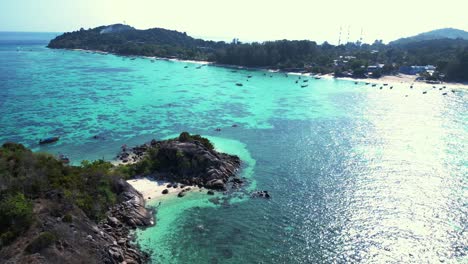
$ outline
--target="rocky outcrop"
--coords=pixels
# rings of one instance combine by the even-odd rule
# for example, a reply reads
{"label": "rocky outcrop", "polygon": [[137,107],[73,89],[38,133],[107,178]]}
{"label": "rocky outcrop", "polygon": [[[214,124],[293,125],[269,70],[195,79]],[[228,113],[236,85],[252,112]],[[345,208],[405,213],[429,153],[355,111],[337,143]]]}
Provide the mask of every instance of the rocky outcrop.
{"label": "rocky outcrop", "polygon": [[[144,199],[135,189],[123,180],[117,180],[118,203],[110,209],[103,221],[97,224],[86,216],[82,210],[68,203],[63,194],[56,192],[50,194],[46,197],[34,200],[34,212],[36,216],[36,221],[30,229],[10,245],[0,250],[0,263],[134,263],[146,263],[149,255],[144,254],[133,244],[131,230],[137,227],[143,227],[151,225],[154,221],[151,212],[145,208]],[[47,245],[30,247],[40,237],[47,237],[43,234],[48,234],[49,240]]]}
{"label": "rocky outcrop", "polygon": [[117,184],[119,196],[118,195],[119,202],[110,211],[110,215],[118,219],[128,226],[135,228],[136,227],[148,226],[153,225],[154,221],[153,219],[153,215],[145,206],[145,202],[143,196],[124,180],[123,179],[119,179]]}
{"label": "rocky outcrop", "polygon": [[268,191],[264,190],[262,191],[255,191],[251,193],[251,197],[256,198],[264,198],[268,199],[271,198],[270,193],[269,195]]}
{"label": "rocky outcrop", "polygon": [[115,25],[110,25],[105,27],[100,30],[100,34],[118,33],[122,33],[121,32],[134,30],[136,29],[132,27],[127,25],[119,24],[113,24]]}
{"label": "rocky outcrop", "polygon": [[99,224],[99,227],[104,230],[114,239],[112,244],[107,247],[106,251],[108,254],[107,263],[120,263],[124,261],[127,263],[141,263],[146,262],[148,256],[137,249],[134,245],[130,243],[131,237],[131,230],[140,227],[146,227],[154,224],[153,213],[145,207],[145,202],[143,196],[124,180],[119,179],[117,183],[117,190],[119,202],[110,210],[106,219]]}
{"label": "rocky outcrop", "polygon": [[149,143],[129,149],[126,149],[118,155],[118,159],[128,161],[130,156],[132,161],[139,162],[147,157],[154,166],[155,170],[151,172],[153,177],[160,180],[164,180],[176,182],[187,185],[197,185],[201,187],[218,190],[225,190],[229,182],[233,183],[232,185],[237,186],[243,183],[241,179],[233,177],[239,168],[241,163],[239,157],[232,155],[221,153],[213,149],[212,145],[205,139],[198,136],[194,139],[190,135],[182,133],[177,139],[158,141],[154,140]]}

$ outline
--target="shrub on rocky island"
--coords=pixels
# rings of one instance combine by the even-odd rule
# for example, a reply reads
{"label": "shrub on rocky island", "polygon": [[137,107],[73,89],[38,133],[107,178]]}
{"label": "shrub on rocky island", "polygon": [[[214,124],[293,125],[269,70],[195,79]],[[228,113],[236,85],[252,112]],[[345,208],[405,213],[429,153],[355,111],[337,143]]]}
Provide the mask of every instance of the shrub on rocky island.
{"label": "shrub on rocky island", "polygon": [[25,250],[26,252],[31,254],[39,252],[54,243],[58,239],[55,235],[50,232],[43,232],[38,236],[37,236],[33,241],[29,243]]}

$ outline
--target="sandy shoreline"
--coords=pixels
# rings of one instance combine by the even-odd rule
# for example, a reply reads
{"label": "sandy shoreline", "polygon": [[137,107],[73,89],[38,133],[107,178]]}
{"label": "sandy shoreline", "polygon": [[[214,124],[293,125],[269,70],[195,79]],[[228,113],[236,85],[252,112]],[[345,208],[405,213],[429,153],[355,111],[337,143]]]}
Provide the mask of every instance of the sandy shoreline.
{"label": "sandy shoreline", "polygon": [[[327,79],[331,79],[344,80],[356,82],[362,82],[374,84],[380,84],[399,85],[404,84],[409,86],[414,85],[415,88],[432,88],[433,86],[440,87],[445,86],[451,89],[468,89],[468,83],[462,83],[442,82],[439,84],[432,84],[421,81],[416,81],[417,75],[408,75],[404,74],[390,75],[383,76],[377,79],[367,78],[335,77],[331,74],[315,75],[311,73],[289,72],[276,69],[272,69],[261,67],[251,67],[235,65],[220,64],[207,61],[187,60],[172,58],[142,56],[138,55],[132,56],[131,55],[125,57],[137,57],[147,59],[173,61],[197,64],[204,65],[208,65],[227,68],[243,70],[257,70],[271,72],[281,72],[289,75],[293,75],[311,77],[319,76],[320,78]],[[112,53],[96,50],[74,49],[69,49],[76,51],[100,53],[101,54],[113,54]],[[126,56],[124,55],[114,54],[118,56]]]}
{"label": "sandy shoreline", "polygon": [[[436,84],[427,83],[423,81],[416,81],[417,75],[411,75],[400,74],[396,75],[391,75],[383,76],[377,79],[365,79],[359,78],[357,79],[346,77],[335,78],[341,80],[345,80],[357,82],[362,82],[374,84],[402,85],[407,85],[408,87],[413,86],[416,88],[424,88],[441,87],[445,86],[446,88],[453,89],[468,89],[468,84],[459,83],[443,82]],[[327,75],[326,78],[333,78],[333,75]]]}
{"label": "sandy shoreline", "polygon": [[[146,202],[153,200],[160,201],[164,199],[177,197],[182,190],[186,190],[185,193],[196,192],[206,192],[206,189],[195,186],[185,186],[183,189],[181,184],[177,184],[177,188],[175,188],[166,186],[170,183],[166,181],[160,181],[152,179],[148,177],[144,177],[140,178],[128,180],[126,181],[139,192],[142,194]],[[165,189],[169,190],[167,194],[161,194]]]}
{"label": "sandy shoreline", "polygon": [[110,54],[118,56],[133,58],[140,58],[154,60],[158,60],[173,61],[191,63],[204,65],[213,64],[215,63],[207,61],[187,60],[173,58],[169,58],[152,56],[132,55],[124,55],[108,52],[96,50],[75,49],[70,49],[68,50],[76,51],[92,53],[106,54]]}

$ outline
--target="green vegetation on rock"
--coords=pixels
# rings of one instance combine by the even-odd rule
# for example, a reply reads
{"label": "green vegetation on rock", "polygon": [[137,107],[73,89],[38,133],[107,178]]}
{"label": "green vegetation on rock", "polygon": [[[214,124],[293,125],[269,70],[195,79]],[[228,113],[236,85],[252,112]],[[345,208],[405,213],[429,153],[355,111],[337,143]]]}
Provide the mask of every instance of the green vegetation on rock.
{"label": "green vegetation on rock", "polygon": [[[0,150],[0,245],[5,245],[26,230],[33,223],[33,209],[32,200],[46,197],[56,194],[64,197],[66,202],[71,205],[76,205],[84,211],[88,217],[94,220],[101,219],[110,206],[116,202],[116,196],[114,188],[114,183],[118,178],[112,175],[112,164],[100,160],[92,162],[84,161],[81,167],[67,166],[51,155],[42,153],[34,153],[20,144],[10,143],[4,143]],[[53,211],[56,216],[60,216],[66,214],[59,208]]]}
{"label": "green vegetation on rock", "polygon": [[214,147],[210,141],[206,138],[202,137],[199,135],[191,135],[187,132],[183,132],[179,135],[178,140],[181,142],[190,142],[197,141],[204,145],[207,149],[212,150],[214,149]]}
{"label": "green vegetation on rock", "polygon": [[29,243],[25,250],[27,252],[33,254],[31,253],[36,253],[46,248],[52,244],[57,240],[56,236],[50,232],[42,232],[42,233]]}
{"label": "green vegetation on rock", "polygon": [[[67,166],[51,155],[43,153],[34,153],[20,144],[6,143],[0,147],[0,249],[14,242],[16,238],[22,235],[32,240],[23,251],[30,254],[42,251],[57,240],[61,240],[66,232],[60,228],[60,224],[69,227],[79,226],[85,221],[97,223],[111,212],[114,205],[119,206],[125,196],[121,193],[126,188],[122,178],[126,179],[143,174],[162,173],[172,180],[186,184],[203,184],[209,187],[221,189],[230,176],[234,175],[241,162],[238,157],[216,152],[209,140],[200,136],[182,132],[178,138],[161,141],[156,141],[132,148],[140,151],[141,159],[133,164],[117,166],[103,160],[91,161],[83,161],[80,166]],[[125,216],[136,210],[136,215],[143,216],[146,211],[141,211],[141,203],[127,210]],[[50,223],[51,220],[57,229],[52,234],[50,226],[44,229],[44,223]],[[126,191],[135,196],[136,191]],[[43,233],[36,237],[37,232]]]}
{"label": "green vegetation on rock", "polygon": [[27,229],[33,220],[33,210],[32,203],[21,193],[6,193],[1,196],[0,201],[0,247],[8,244],[17,236]]}

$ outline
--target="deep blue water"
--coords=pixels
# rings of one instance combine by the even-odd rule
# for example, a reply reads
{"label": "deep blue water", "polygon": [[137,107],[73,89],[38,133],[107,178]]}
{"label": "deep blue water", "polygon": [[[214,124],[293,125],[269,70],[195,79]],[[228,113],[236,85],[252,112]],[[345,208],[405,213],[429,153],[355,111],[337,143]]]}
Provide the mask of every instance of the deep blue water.
{"label": "deep blue water", "polygon": [[[194,195],[180,200],[163,202],[158,215],[159,225],[138,233],[138,240],[146,250],[150,250],[155,263],[442,263],[467,262],[467,152],[468,107],[466,90],[459,88],[445,96],[436,88],[423,95],[423,87],[410,88],[403,84],[395,85],[394,89],[380,89],[348,81],[309,78],[309,86],[305,89],[294,83],[298,76],[260,71],[247,71],[208,66],[198,69],[191,63],[144,59],[134,59],[75,51],[51,50],[44,47],[54,34],[0,33],[0,142],[11,140],[22,143],[38,151],[68,154],[75,163],[84,159],[113,158],[123,143],[138,144],[153,138],[162,138],[185,131],[215,137],[220,146],[243,157],[254,189],[269,190],[273,197],[269,200],[244,199],[223,207],[207,203],[207,196]],[[37,139],[53,135],[62,136],[58,144],[40,147]],[[91,137],[98,134],[105,138],[97,141]],[[236,82],[244,82],[243,88],[235,86]],[[246,75],[254,75],[247,82]]]}

